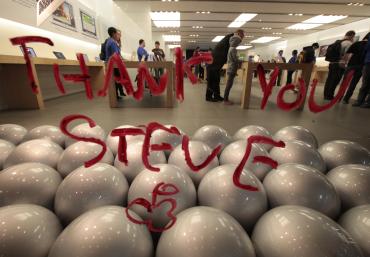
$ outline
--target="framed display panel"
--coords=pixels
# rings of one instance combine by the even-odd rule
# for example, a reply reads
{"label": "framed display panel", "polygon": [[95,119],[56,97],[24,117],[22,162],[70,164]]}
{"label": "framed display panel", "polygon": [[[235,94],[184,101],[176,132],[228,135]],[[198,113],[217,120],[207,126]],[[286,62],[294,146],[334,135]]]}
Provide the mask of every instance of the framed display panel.
{"label": "framed display panel", "polygon": [[91,36],[96,37],[97,35],[96,25],[96,21],[94,17],[86,12],[82,10],[80,10],[80,14],[82,27],[82,31],[88,35]]}

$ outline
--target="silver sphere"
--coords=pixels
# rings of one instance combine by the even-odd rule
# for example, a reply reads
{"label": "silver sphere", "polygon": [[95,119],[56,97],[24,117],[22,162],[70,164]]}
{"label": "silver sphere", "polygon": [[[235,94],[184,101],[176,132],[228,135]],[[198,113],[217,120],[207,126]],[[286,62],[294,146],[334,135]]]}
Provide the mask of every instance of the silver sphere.
{"label": "silver sphere", "polygon": [[274,136],[274,139],[278,141],[295,141],[295,140],[304,142],[316,149],[318,148],[318,141],[314,134],[309,130],[303,127],[299,126],[290,126],[283,128],[276,132]]}
{"label": "silver sphere", "polygon": [[17,146],[11,153],[5,161],[4,168],[7,168],[14,165],[29,162],[37,162],[45,164],[55,169],[57,167],[57,163],[59,159],[63,152],[63,149],[57,144],[49,140],[45,139],[38,139],[34,140],[28,141]]}
{"label": "silver sphere", "polygon": [[214,150],[218,145],[223,145],[223,148],[227,146],[232,140],[230,136],[225,129],[222,128],[218,126],[211,125],[207,125],[197,130],[193,136],[192,140],[195,141],[200,141],[205,143]]}
{"label": "silver sphere", "polygon": [[320,147],[319,151],[321,155],[325,161],[329,171],[330,170],[342,165],[351,164],[360,164],[370,166],[370,151],[363,147],[359,144],[354,142],[342,140],[338,140],[336,141],[332,141],[325,144]]}
{"label": "silver sphere", "polygon": [[39,163],[23,163],[8,168],[0,172],[0,206],[19,204],[31,204],[40,205],[52,209],[54,201],[54,197],[59,185],[62,181],[60,174],[52,168],[46,165]]}
{"label": "silver sphere", "polygon": [[[182,140],[183,136],[181,136],[185,134],[181,129],[178,129],[181,135],[177,135],[163,130],[157,130],[153,132],[151,139],[151,144],[161,144],[165,143],[170,144],[173,148],[173,149],[182,144]],[[166,150],[165,153],[167,157],[169,156],[172,151],[168,150]],[[170,128],[175,125],[165,125],[166,128]]]}
{"label": "silver sphere", "polygon": [[[234,142],[227,146],[222,152],[220,157],[220,161],[221,165],[232,164],[239,165],[243,158],[244,157],[247,145],[247,140],[240,140],[235,142]],[[249,158],[244,168],[250,171],[255,175],[262,181],[266,175],[272,168],[271,166],[261,163],[253,163],[254,157],[258,156],[262,156],[269,157],[269,153],[259,144],[252,144],[252,150]]]}
{"label": "silver sphere", "polygon": [[8,257],[18,257],[22,256],[33,257],[46,257],[52,245],[62,230],[62,228],[56,216],[50,211],[40,206],[34,205],[28,205],[12,205],[0,208],[0,250],[1,256]]}
{"label": "silver sphere", "polygon": [[[98,145],[98,144],[79,141],[73,144],[66,149],[64,151],[61,155],[57,165],[57,169],[62,176],[65,177],[74,170],[85,164],[85,162],[90,160],[97,156],[102,150],[102,146]],[[108,147],[107,150],[103,158],[100,162],[102,163],[113,164],[113,160],[114,158],[112,153]]]}
{"label": "silver sphere", "polygon": [[58,189],[55,196],[55,213],[64,223],[69,223],[83,213],[102,206],[113,205],[123,205],[126,203],[128,190],[129,186],[127,181],[120,171],[119,171],[114,167],[104,163],[98,163],[89,168],[81,167],[75,170],[66,177],[61,184]]}
{"label": "silver sphere", "polygon": [[[260,126],[251,125],[249,126],[244,127],[237,131],[233,138],[235,141],[242,140],[247,140],[249,137],[254,136],[264,136],[270,138],[272,138],[272,136],[270,132],[265,128]],[[272,146],[267,144],[259,144],[268,151],[272,148]]]}
{"label": "silver sphere", "polygon": [[5,161],[13,150],[15,149],[15,145],[13,143],[0,139],[0,170],[2,170]]}
{"label": "silver sphere", "polygon": [[325,176],[325,175],[311,167],[298,164],[284,164],[279,166],[276,170],[272,170],[266,177],[263,183],[271,206],[272,208],[283,205],[298,205],[310,208],[320,212],[332,218],[335,218],[339,215],[341,202],[339,196],[334,187]]}
{"label": "silver sphere", "polygon": [[[151,236],[145,225],[134,224],[126,217],[125,208],[114,206],[105,206],[87,212],[77,218],[62,232],[53,245],[48,256],[49,257],[65,257],[69,255],[77,257],[135,257],[152,257],[153,253],[153,244]],[[136,214],[130,211],[130,214],[138,219],[140,219]]]}
{"label": "silver sphere", "polygon": [[[119,137],[112,137],[110,132],[106,140],[107,147],[108,146],[112,152],[114,156],[117,155],[119,143]],[[139,135],[137,136],[128,136],[126,137],[127,145],[129,145],[138,141],[144,141],[145,137],[144,135]],[[129,125],[123,125],[118,127],[115,129],[132,128],[136,128],[136,127]]]}
{"label": "silver sphere", "polygon": [[346,210],[353,207],[361,205],[370,204],[370,167],[361,165],[344,165],[334,169],[330,171],[327,175],[328,180],[333,184],[337,191],[341,199],[342,205],[342,209]]}
{"label": "silver sphere", "polygon": [[326,166],[324,161],[319,152],[315,149],[308,147],[305,142],[297,141],[285,141],[286,146],[283,148],[275,147],[270,151],[270,155],[272,159],[276,161],[280,164],[293,163],[306,165],[315,168],[321,172],[326,173]]}
{"label": "silver sphere", "polygon": [[4,124],[0,125],[0,139],[2,139],[10,142],[14,144],[15,145],[17,145],[22,142],[23,139],[27,133],[27,129],[19,125],[13,124]]}
{"label": "silver sphere", "polygon": [[366,256],[370,256],[370,205],[362,205],[364,206],[359,206],[352,209],[347,212],[343,215],[339,221],[339,224],[352,236],[355,241],[360,247],[365,257]]}
{"label": "silver sphere", "polygon": [[363,257],[362,253],[358,246],[344,229],[328,217],[314,210],[305,207],[288,205],[275,208],[268,212],[259,220],[254,229],[252,236],[252,240],[258,257],[333,257],[337,256],[356,257]]}
{"label": "silver sphere", "polygon": [[[91,128],[88,123],[82,123],[82,124],[75,126],[70,132],[74,135],[81,137],[91,137],[105,141],[106,139],[106,134],[103,128],[102,128],[98,125],[94,126],[96,127]],[[77,141],[67,136],[65,140],[65,144],[66,148],[73,144]]]}
{"label": "silver sphere", "polygon": [[[133,141],[127,148],[127,156],[128,164],[127,166],[119,160],[117,155],[114,162],[114,166],[124,174],[130,184],[139,173],[145,169],[145,167],[142,158],[142,153],[143,141]],[[149,162],[151,165],[158,166],[155,164],[164,164],[167,162],[166,157],[163,151],[151,151],[149,157]]]}
{"label": "silver sphere", "polygon": [[240,181],[244,184],[250,185],[259,189],[255,192],[241,189],[235,186],[233,182],[233,175],[237,165],[224,165],[216,168],[207,173],[199,185],[198,194],[199,204],[203,206],[210,206],[225,211],[236,219],[242,226],[248,230],[252,229],[255,224],[262,215],[267,211],[268,205],[266,193],[262,184],[254,174],[247,170],[243,170]]}
{"label": "silver sphere", "polygon": [[[171,198],[176,200],[177,206],[173,213],[175,215],[182,211],[196,205],[196,192],[195,187],[191,179],[186,172],[175,166],[167,164],[160,164],[155,166],[161,169],[159,172],[154,172],[146,169],[139,173],[131,184],[128,195],[128,203],[131,203],[134,199],[143,198],[151,202],[152,200],[152,193],[157,184],[162,183],[169,183],[174,185],[179,189],[179,193],[169,196],[158,196],[157,202],[160,202],[161,200]],[[153,212],[153,214],[148,213],[146,209],[138,205],[134,205],[131,209],[141,217],[146,220],[151,219],[155,228],[163,228],[171,220],[166,213],[168,210],[168,204],[158,207],[159,209]]]}
{"label": "silver sphere", "polygon": [[27,141],[37,139],[48,139],[61,146],[62,147],[64,147],[65,143],[65,136],[59,128],[55,126],[44,125],[44,126],[37,127],[29,131],[24,138],[23,141]]}
{"label": "silver sphere", "polygon": [[226,256],[239,257],[255,257],[255,252],[252,244],[250,238],[238,222],[232,217],[226,213],[220,210],[208,207],[195,207],[186,210],[177,215],[177,220],[174,226],[169,230],[162,233],[157,248],[156,257],[173,257],[174,253],[178,257],[186,257],[190,256],[195,257],[222,257]]}
{"label": "silver sphere", "polygon": [[[178,167],[187,173],[193,181],[197,188],[204,175],[208,172],[219,165],[219,162],[217,156],[204,168],[196,172],[191,169],[188,165],[185,159],[185,155],[181,145],[178,145],[171,154],[169,158],[168,163],[174,165]],[[204,143],[199,141],[189,141],[189,150],[190,156],[194,165],[199,165],[202,163],[211,155],[212,151],[210,147]]]}

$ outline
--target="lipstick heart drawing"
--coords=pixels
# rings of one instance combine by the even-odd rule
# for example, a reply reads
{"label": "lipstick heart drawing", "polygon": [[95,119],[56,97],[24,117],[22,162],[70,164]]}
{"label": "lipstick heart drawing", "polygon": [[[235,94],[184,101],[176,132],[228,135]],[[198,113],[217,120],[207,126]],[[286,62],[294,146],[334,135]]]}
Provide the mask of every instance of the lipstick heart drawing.
{"label": "lipstick heart drawing", "polygon": [[[177,203],[175,199],[169,197],[158,202],[157,201],[158,196],[170,196],[179,193],[179,189],[175,185],[171,184],[167,184],[162,182],[162,183],[157,184],[155,188],[153,189],[151,202],[146,199],[142,198],[138,198],[129,203],[125,210],[127,218],[132,222],[136,224],[145,224],[151,232],[163,232],[171,228],[176,222],[176,217],[173,213],[177,206]],[[171,208],[165,214],[170,218],[170,222],[166,226],[162,228],[158,228],[154,227],[152,219],[140,220],[135,219],[134,217],[130,215],[129,210],[132,206],[136,205],[140,205],[146,209],[148,213],[153,213],[155,209],[159,208],[166,203],[170,204]]]}

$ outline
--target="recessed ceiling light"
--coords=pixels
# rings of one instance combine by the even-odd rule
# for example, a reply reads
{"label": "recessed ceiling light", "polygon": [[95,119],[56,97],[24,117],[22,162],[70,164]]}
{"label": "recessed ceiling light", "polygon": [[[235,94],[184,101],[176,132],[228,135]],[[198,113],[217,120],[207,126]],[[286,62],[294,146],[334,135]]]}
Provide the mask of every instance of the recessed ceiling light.
{"label": "recessed ceiling light", "polygon": [[305,23],[309,23],[326,24],[330,23],[349,17],[346,15],[320,15],[313,17],[302,22]]}
{"label": "recessed ceiling light", "polygon": [[282,35],[284,33],[278,32],[274,32],[271,34],[276,35]]}
{"label": "recessed ceiling light", "polygon": [[254,13],[244,13],[240,15],[232,22],[227,26],[231,28],[236,28],[241,27],[247,22],[252,19],[256,16],[258,15]]}
{"label": "recessed ceiling light", "polygon": [[287,15],[292,16],[303,16],[303,14],[301,13],[290,13]]}
{"label": "recessed ceiling light", "polygon": [[163,35],[163,38],[165,42],[181,42],[181,36],[179,35]]}
{"label": "recessed ceiling light", "polygon": [[287,29],[292,30],[306,30],[315,28],[324,25],[322,24],[316,24],[302,23],[299,23],[292,25],[288,27],[287,28]]}
{"label": "recessed ceiling light", "polygon": [[179,0],[160,0],[163,2],[179,2]]}
{"label": "recessed ceiling light", "polygon": [[271,30],[273,28],[269,27],[263,27],[262,30]]}
{"label": "recessed ceiling light", "polygon": [[199,35],[197,34],[192,34],[188,36],[192,37],[199,37]]}
{"label": "recessed ceiling light", "polygon": [[211,41],[214,42],[219,42],[225,37],[223,36],[217,36]]}
{"label": "recessed ceiling light", "polygon": [[159,28],[168,27],[180,27],[180,16],[181,18],[180,12],[150,12],[150,15],[153,22],[155,26]]}
{"label": "recessed ceiling light", "polygon": [[359,2],[353,3],[352,2],[347,4],[349,6],[353,6],[360,7],[364,6],[364,3],[357,3]]}
{"label": "recessed ceiling light", "polygon": [[178,44],[177,44],[170,44],[172,45],[168,45],[169,49],[172,49],[177,48],[182,46]]}
{"label": "recessed ceiling light", "polygon": [[203,29],[203,26],[192,26],[193,29]]}
{"label": "recessed ceiling light", "polygon": [[193,40],[191,40],[187,42],[191,43],[196,43],[198,41]]}
{"label": "recessed ceiling light", "polygon": [[250,42],[253,43],[266,43],[282,38],[280,37],[275,37],[263,36],[265,37],[261,37]]}
{"label": "recessed ceiling light", "polygon": [[254,47],[251,45],[242,45],[240,46],[239,46],[235,49],[240,50],[244,50]]}

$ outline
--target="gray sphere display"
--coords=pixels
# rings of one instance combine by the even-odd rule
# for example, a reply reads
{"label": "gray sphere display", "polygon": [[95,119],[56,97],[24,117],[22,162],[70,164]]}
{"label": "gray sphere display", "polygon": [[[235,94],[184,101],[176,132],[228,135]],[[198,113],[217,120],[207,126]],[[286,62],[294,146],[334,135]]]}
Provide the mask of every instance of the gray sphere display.
{"label": "gray sphere display", "polygon": [[[260,126],[251,125],[242,128],[236,132],[233,138],[235,141],[242,140],[247,140],[249,137],[254,136],[264,136],[270,138],[272,137],[271,133],[265,128]],[[268,151],[272,148],[272,146],[267,144],[259,144]]]}
{"label": "gray sphere display", "polygon": [[[94,126],[96,127],[91,128],[88,123],[82,123],[82,124],[75,126],[70,132],[74,135],[81,137],[91,137],[105,141],[106,139],[106,134],[103,128],[102,128],[98,125]],[[65,144],[66,148],[73,144],[77,141],[67,136],[65,140]]]}
{"label": "gray sphere display", "polygon": [[46,257],[52,245],[62,230],[62,228],[56,216],[48,210],[40,206],[34,205],[12,205],[0,208],[0,255],[6,257],[18,257],[22,256],[33,257]]}
{"label": "gray sphere display", "polygon": [[266,177],[263,183],[268,196],[269,202],[272,208],[282,205],[298,205],[307,207],[318,211],[332,218],[335,218],[339,215],[341,203],[339,196],[334,187],[325,176],[325,175],[311,167],[298,164],[284,164],[279,166],[276,170],[272,170]]}
{"label": "gray sphere display", "polygon": [[[64,151],[61,155],[58,162],[57,167],[58,172],[63,176],[61,177],[66,177],[70,173],[81,166],[86,162],[96,157],[102,150],[102,146],[98,145],[98,144],[79,141],[73,144],[66,149]],[[113,164],[114,157],[112,153],[108,147],[107,150],[103,158],[100,162],[102,163]]]}
{"label": "gray sphere display", "polygon": [[[220,157],[220,161],[221,165],[232,164],[239,165],[243,158],[246,150],[247,144],[246,140],[240,140],[235,142],[234,142],[227,146],[222,152]],[[262,181],[266,175],[272,168],[271,166],[261,163],[253,163],[254,157],[259,156],[269,157],[269,153],[259,144],[253,144],[251,153],[249,158],[244,168],[252,172]]]}
{"label": "gray sphere display", "polygon": [[[182,135],[178,135],[162,130],[156,130],[152,135],[151,140],[151,144],[161,144],[165,143],[170,144],[173,148],[173,149],[177,147],[179,145],[181,145],[183,136],[181,136],[185,134],[182,130],[178,128],[178,129],[181,134]],[[165,153],[167,157],[169,156],[172,151],[168,150],[166,150]],[[165,125],[165,127],[170,128],[175,125]]]}
{"label": "gray sphere display", "polygon": [[320,147],[319,151],[321,155],[325,161],[329,171],[330,170],[343,165],[350,164],[360,164],[370,166],[370,151],[363,147],[359,144],[354,142],[342,140],[335,140],[337,141],[332,141],[325,144]]}
{"label": "gray sphere display", "polygon": [[[152,193],[154,188],[160,183],[173,184],[180,190],[177,194],[169,196],[157,196],[157,203],[165,199],[171,198],[176,200],[177,206],[173,213],[175,215],[182,211],[195,205],[196,203],[196,192],[195,187],[191,179],[186,173],[176,166],[167,164],[155,165],[160,168],[160,172],[155,172],[145,169],[136,176],[129,189],[128,198],[128,203],[131,203],[134,199],[143,198],[152,203]],[[162,228],[171,220],[166,213],[171,207],[167,204],[158,207],[158,209],[150,213],[144,208],[138,205],[134,205],[130,209],[137,213],[142,218],[146,220],[150,218],[153,222],[154,228]]]}
{"label": "gray sphere display", "polygon": [[274,139],[278,141],[295,141],[295,140],[304,142],[316,149],[318,148],[318,141],[313,133],[309,130],[301,126],[289,126],[284,128],[283,128],[276,132],[274,136]]}
{"label": "gray sphere display", "polygon": [[305,142],[297,141],[285,141],[285,148],[275,147],[271,149],[270,154],[271,158],[276,161],[280,164],[293,163],[306,165],[315,168],[321,172],[326,173],[326,166],[324,161],[319,152],[315,149],[308,147]]}
{"label": "gray sphere display", "polygon": [[17,145],[22,142],[23,139],[27,133],[27,129],[19,125],[13,124],[4,124],[0,125],[0,139],[2,139],[10,142],[14,144],[15,145]]}
{"label": "gray sphere display", "polygon": [[337,191],[341,199],[342,205],[342,209],[346,210],[356,206],[370,204],[370,167],[361,165],[344,165],[334,169],[330,171],[327,175],[328,180],[333,184]]}
{"label": "gray sphere display", "polygon": [[[106,140],[107,147],[108,146],[110,149],[114,155],[117,155],[119,142],[119,137],[112,137],[110,132]],[[129,145],[138,141],[144,141],[145,137],[144,135],[140,135],[136,136],[126,136],[127,145]],[[115,129],[132,128],[137,128],[137,127],[129,125],[123,125],[118,127]]]}
{"label": "gray sphere display", "polygon": [[355,241],[360,247],[363,252],[364,256],[370,256],[370,205],[362,205],[364,206],[359,206],[351,209],[343,215],[339,221],[339,223],[352,237]]}
{"label": "gray sphere display", "polygon": [[258,257],[329,257],[343,256],[350,257],[363,257],[360,249],[350,236],[342,227],[326,216],[318,212],[308,208],[299,206],[281,206],[268,212],[259,220],[254,229],[252,236],[252,240]]}
{"label": "gray sphere display", "polygon": [[[169,158],[168,163],[176,166],[180,168],[184,171],[190,176],[194,183],[197,188],[204,175],[208,172],[219,165],[218,157],[216,157],[204,168],[196,172],[191,169],[188,165],[186,161],[184,152],[181,145],[174,149]],[[200,165],[211,155],[212,151],[210,147],[206,144],[202,142],[198,141],[189,141],[189,151],[191,159],[194,165]]]}
{"label": "gray sphere display", "polygon": [[[145,226],[132,223],[125,215],[125,208],[114,206],[107,206],[95,209],[83,214],[75,220],[62,232],[53,245],[48,256],[51,257],[63,257],[67,256],[82,257],[99,257],[103,256],[108,257],[152,257],[153,253],[153,245],[151,235]],[[138,219],[140,219],[136,214],[130,211],[130,214]]]}
{"label": "gray sphere display", "polygon": [[[130,184],[138,174],[145,169],[142,157],[142,153],[143,141],[136,141],[127,146],[127,156],[128,164],[127,166],[119,160],[117,155],[114,162],[114,166],[123,173],[129,182]],[[157,164],[164,164],[167,162],[166,157],[163,151],[151,151],[149,157],[149,163],[152,165],[157,166]]]}
{"label": "gray sphere display", "polygon": [[184,211],[177,215],[177,220],[175,225],[169,230],[162,233],[156,251],[156,257],[173,257],[174,253],[178,257],[207,257],[205,256],[220,257],[228,256],[237,257],[255,257],[255,252],[250,239],[247,234],[238,222],[232,217],[226,213],[220,210],[208,207],[195,207]]}
{"label": "gray sphere display", "polygon": [[65,143],[65,136],[59,128],[55,126],[45,125],[44,126],[40,126],[33,129],[28,132],[24,138],[23,141],[27,141],[37,139],[48,139],[61,146],[62,147],[64,147]]}
{"label": "gray sphere display", "polygon": [[254,174],[244,169],[240,179],[241,183],[258,188],[258,191],[250,191],[241,189],[235,186],[233,182],[233,175],[237,165],[224,165],[214,169],[205,175],[199,186],[198,193],[198,199],[200,205],[213,207],[225,211],[236,219],[242,226],[248,230],[252,228],[260,217],[267,211],[268,205],[266,193],[262,184]]}
{"label": "gray sphere display", "polygon": [[192,140],[197,141],[201,141],[205,143],[214,150],[218,145],[223,145],[223,148],[227,146],[232,140],[230,136],[225,129],[222,128],[218,126],[210,125],[206,125],[196,131],[192,138]]}
{"label": "gray sphere display", "polygon": [[28,141],[17,146],[11,153],[5,161],[4,168],[23,163],[30,162],[37,162],[45,164],[53,168],[57,167],[58,160],[63,152],[63,149],[57,144],[49,140],[45,139],[38,139],[34,140]]}
{"label": "gray sphere display", "polygon": [[12,166],[0,172],[0,207],[2,206],[16,204],[31,204],[40,205],[52,209],[54,201],[54,197],[60,183],[61,183],[62,179],[59,173],[49,166],[39,163],[24,163],[18,165]]}
{"label": "gray sphere display", "polygon": [[118,205],[122,206],[126,204],[128,189],[129,188],[128,183],[124,176],[114,167],[104,163],[99,163],[89,168],[81,167],[75,170],[65,178],[57,190],[55,198],[55,212],[62,221],[66,223],[70,222],[83,213],[98,207],[110,205]]}
{"label": "gray sphere display", "polygon": [[5,161],[13,150],[15,149],[15,145],[13,143],[0,139],[0,170],[2,170]]}

